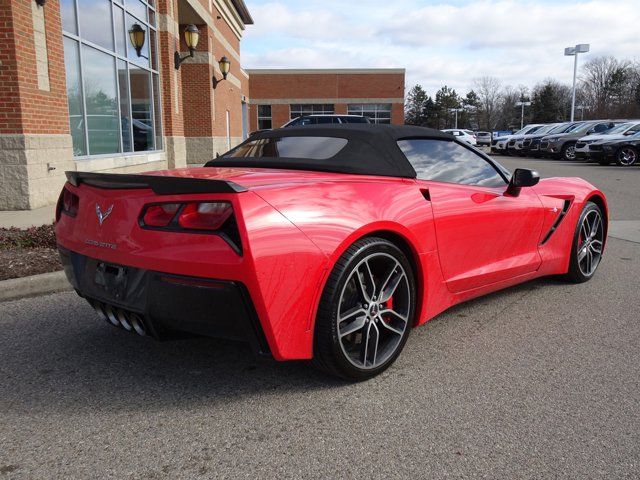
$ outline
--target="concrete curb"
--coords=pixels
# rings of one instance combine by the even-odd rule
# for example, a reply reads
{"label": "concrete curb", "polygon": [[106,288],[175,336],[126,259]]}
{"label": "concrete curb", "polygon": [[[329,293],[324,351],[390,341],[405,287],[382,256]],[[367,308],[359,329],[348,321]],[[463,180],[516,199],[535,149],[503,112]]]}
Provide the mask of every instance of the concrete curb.
{"label": "concrete curb", "polygon": [[14,279],[0,281],[0,302],[2,302],[24,298],[73,290],[65,275],[64,271],[53,272]]}

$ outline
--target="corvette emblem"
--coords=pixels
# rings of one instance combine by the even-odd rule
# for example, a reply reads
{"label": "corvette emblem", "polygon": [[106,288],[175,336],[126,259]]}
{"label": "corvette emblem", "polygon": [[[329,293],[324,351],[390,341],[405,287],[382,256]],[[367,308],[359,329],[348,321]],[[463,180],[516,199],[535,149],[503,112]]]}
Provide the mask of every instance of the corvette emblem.
{"label": "corvette emblem", "polygon": [[114,205],[112,205],[104,212],[102,212],[100,205],[96,203],[96,213],[99,223],[101,227],[103,223],[111,213],[113,209]]}

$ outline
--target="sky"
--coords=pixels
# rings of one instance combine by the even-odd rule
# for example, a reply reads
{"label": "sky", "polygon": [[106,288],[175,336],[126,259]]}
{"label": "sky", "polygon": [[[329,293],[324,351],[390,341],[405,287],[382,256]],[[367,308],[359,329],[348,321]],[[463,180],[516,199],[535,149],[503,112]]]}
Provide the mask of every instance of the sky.
{"label": "sky", "polygon": [[564,48],[580,43],[590,43],[591,52],[580,57],[580,62],[601,55],[640,60],[640,0],[561,0],[557,1],[457,0],[245,0],[255,22],[246,29],[242,45],[243,67],[248,68],[407,68],[407,88],[419,83],[432,95],[445,84],[464,94],[473,87],[474,79],[487,75],[497,77],[505,85],[531,87],[549,76],[570,85],[573,73],[573,58],[563,56]]}

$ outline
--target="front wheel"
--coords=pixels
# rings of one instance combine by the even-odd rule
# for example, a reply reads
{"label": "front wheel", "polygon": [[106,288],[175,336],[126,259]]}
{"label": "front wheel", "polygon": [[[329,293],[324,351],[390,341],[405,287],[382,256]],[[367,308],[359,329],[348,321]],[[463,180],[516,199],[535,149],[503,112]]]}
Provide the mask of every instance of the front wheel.
{"label": "front wheel", "polygon": [[575,160],[576,156],[575,151],[575,144],[566,144],[562,147],[561,154],[561,158],[566,161],[571,161]]}
{"label": "front wheel", "polygon": [[638,152],[634,148],[629,146],[625,146],[620,149],[617,153],[616,158],[618,165],[625,166],[631,166],[637,163],[638,157]]}
{"label": "front wheel", "polygon": [[594,275],[602,259],[605,236],[605,228],[603,214],[600,208],[594,202],[587,202],[579,218],[573,238],[569,270],[565,277],[566,280],[575,283],[582,283],[591,279]]}
{"label": "front wheel", "polygon": [[328,279],[319,304],[314,337],[314,364],[327,373],[351,380],[364,380],[374,377],[390,366],[400,354],[407,340],[415,316],[416,290],[413,270],[406,256],[397,246],[385,239],[372,237],[359,240],[346,250],[337,262]]}

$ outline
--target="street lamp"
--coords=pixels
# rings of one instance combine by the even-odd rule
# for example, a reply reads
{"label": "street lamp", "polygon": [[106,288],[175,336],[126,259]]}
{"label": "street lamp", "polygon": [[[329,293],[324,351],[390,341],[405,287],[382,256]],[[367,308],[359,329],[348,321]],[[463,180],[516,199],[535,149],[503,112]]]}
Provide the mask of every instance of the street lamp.
{"label": "street lamp", "polygon": [[531,106],[532,102],[523,100],[516,103],[515,106],[520,106],[521,108],[521,130],[524,126],[524,110],[526,106]]}
{"label": "street lamp", "polygon": [[449,112],[455,113],[455,127],[453,128],[457,129],[458,127],[458,114],[459,112],[463,112],[465,110],[462,108],[452,108],[448,110],[450,111]]}
{"label": "street lamp", "polygon": [[227,79],[227,77],[230,71],[231,63],[225,55],[218,61],[218,65],[222,74],[223,78],[219,80],[214,75],[212,79],[213,88],[215,89],[220,82]]}
{"label": "street lamp", "polygon": [[138,57],[142,56],[141,55],[141,51],[144,45],[146,32],[139,24],[135,23],[128,32],[131,43],[135,49]]}
{"label": "street lamp", "polygon": [[174,57],[175,68],[179,69],[182,62],[188,58],[193,58],[195,50],[199,41],[199,36],[200,32],[196,26],[190,23],[185,29],[184,34],[185,42],[189,50],[189,54],[183,57],[182,58],[178,51],[175,52]]}
{"label": "street lamp", "polygon": [[564,51],[564,56],[574,56],[574,66],[573,81],[572,98],[571,119],[572,123],[574,120],[575,107],[576,89],[576,79],[577,75],[578,53],[585,53],[589,52],[590,46],[589,44],[578,44],[574,47],[566,47]]}

